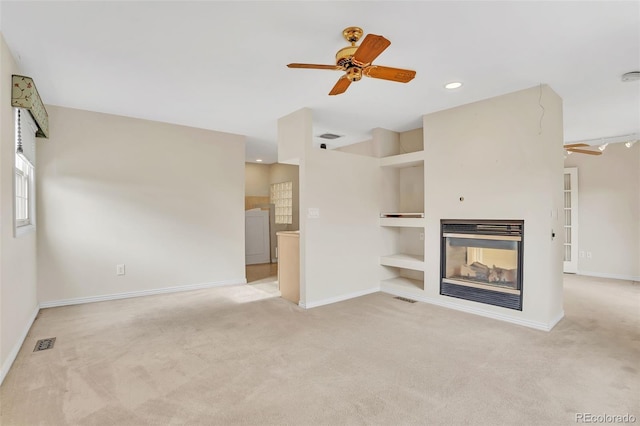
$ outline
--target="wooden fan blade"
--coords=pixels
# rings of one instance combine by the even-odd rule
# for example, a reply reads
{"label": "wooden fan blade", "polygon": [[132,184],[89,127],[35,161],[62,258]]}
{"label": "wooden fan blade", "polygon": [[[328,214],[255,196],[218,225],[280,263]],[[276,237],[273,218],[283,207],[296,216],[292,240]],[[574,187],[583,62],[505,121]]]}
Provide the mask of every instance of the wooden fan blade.
{"label": "wooden fan blade", "polygon": [[351,82],[347,77],[346,75],[343,75],[338,81],[329,94],[330,95],[337,95],[345,92],[351,83]]}
{"label": "wooden fan blade", "polygon": [[370,64],[376,58],[392,43],[382,36],[372,34],[368,34],[357,49],[352,58],[352,62],[356,65],[363,67]]}
{"label": "wooden fan blade", "polygon": [[328,65],[308,64],[296,63],[292,63],[287,65],[287,67],[291,68],[312,69],[336,70],[341,70],[341,68],[335,65]]}
{"label": "wooden fan blade", "polygon": [[403,69],[381,66],[372,65],[362,70],[362,74],[369,77],[374,78],[383,79],[393,81],[406,83],[412,80],[415,76],[416,72],[412,70]]}
{"label": "wooden fan blade", "polygon": [[589,146],[590,145],[583,143],[574,143],[572,144],[567,144],[563,146],[566,148],[585,147]]}
{"label": "wooden fan blade", "polygon": [[600,151],[593,151],[575,148],[565,148],[567,151],[584,154],[593,155],[602,155],[602,152]]}

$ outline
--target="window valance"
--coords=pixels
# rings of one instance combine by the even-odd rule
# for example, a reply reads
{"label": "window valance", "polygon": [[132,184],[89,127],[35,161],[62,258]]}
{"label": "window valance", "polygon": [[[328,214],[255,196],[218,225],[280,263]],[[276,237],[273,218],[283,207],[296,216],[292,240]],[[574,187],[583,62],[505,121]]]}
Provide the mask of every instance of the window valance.
{"label": "window valance", "polygon": [[36,134],[37,137],[48,138],[49,134],[48,115],[43,103],[38,93],[34,81],[29,77],[17,75],[12,75],[12,106],[28,110],[33,118],[38,128]]}

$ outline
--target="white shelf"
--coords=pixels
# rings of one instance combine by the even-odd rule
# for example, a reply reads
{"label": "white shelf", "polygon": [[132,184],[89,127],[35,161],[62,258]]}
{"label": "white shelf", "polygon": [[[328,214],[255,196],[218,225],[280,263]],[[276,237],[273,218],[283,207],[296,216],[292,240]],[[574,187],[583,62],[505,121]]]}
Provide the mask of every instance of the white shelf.
{"label": "white shelf", "polygon": [[420,271],[424,271],[424,256],[418,255],[409,254],[405,254],[399,253],[380,257],[380,264],[385,266],[389,266],[413,270]]}
{"label": "white shelf", "polygon": [[388,279],[381,281],[381,289],[384,291],[394,292],[398,291],[402,292],[406,291],[415,292],[424,290],[424,283],[423,281],[411,279],[403,277],[393,277],[395,278]]}
{"label": "white shelf", "polygon": [[425,227],[425,218],[380,218],[380,226],[395,227]]}
{"label": "white shelf", "polygon": [[380,167],[393,167],[398,168],[405,167],[418,166],[424,164],[424,151],[418,151],[409,153],[386,157],[380,158]]}

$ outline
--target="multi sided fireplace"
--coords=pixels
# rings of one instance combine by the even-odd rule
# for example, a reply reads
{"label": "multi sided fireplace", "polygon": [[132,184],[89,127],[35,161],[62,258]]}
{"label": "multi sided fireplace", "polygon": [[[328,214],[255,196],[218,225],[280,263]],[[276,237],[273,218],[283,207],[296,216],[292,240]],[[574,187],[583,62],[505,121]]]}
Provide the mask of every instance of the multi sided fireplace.
{"label": "multi sided fireplace", "polygon": [[522,310],[523,221],[505,220],[441,220],[442,233],[441,250],[441,273],[440,294],[517,310]]}

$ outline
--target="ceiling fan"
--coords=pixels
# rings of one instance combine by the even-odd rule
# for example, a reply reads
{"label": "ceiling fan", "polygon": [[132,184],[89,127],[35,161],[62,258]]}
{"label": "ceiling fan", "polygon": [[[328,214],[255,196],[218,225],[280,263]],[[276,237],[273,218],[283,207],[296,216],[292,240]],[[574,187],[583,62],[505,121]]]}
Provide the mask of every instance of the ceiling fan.
{"label": "ceiling fan", "polygon": [[596,148],[592,146],[584,143],[574,143],[570,144],[564,145],[564,149],[568,152],[571,153],[575,152],[576,153],[592,155],[602,155],[602,150],[594,150],[584,149],[585,147],[589,147]]}
{"label": "ceiling fan", "polygon": [[352,81],[359,81],[363,75],[368,77],[406,83],[412,80],[415,76],[416,72],[412,70],[402,69],[375,65],[371,63],[392,43],[381,35],[368,34],[359,46],[355,46],[363,34],[363,30],[358,27],[348,27],[343,32],[343,36],[351,45],[339,50],[336,55],[336,65],[324,65],[293,63],[286,65],[291,68],[320,69],[346,71],[334,86],[329,95],[337,95],[345,92]]}

